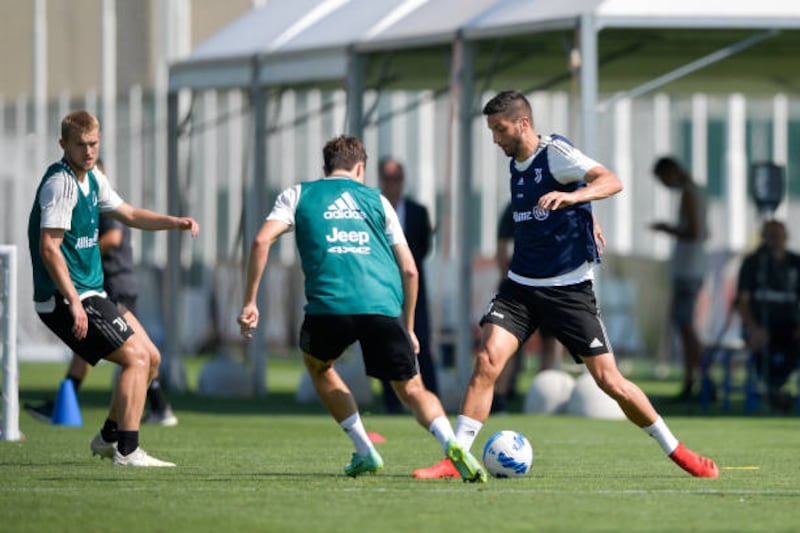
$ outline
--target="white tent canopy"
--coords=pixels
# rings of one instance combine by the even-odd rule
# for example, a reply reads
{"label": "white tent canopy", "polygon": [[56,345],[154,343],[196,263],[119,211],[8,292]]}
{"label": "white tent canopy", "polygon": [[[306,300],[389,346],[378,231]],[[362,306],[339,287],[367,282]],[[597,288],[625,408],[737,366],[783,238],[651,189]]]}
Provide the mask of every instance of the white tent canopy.
{"label": "white tent canopy", "polygon": [[[177,91],[234,88],[250,88],[255,147],[265,147],[265,103],[261,88],[295,86],[346,86],[350,132],[360,136],[363,126],[363,94],[367,88],[456,88],[459,123],[457,134],[458,162],[452,170],[454,183],[470,184],[471,121],[476,110],[475,87],[503,89],[566,88],[579,78],[582,148],[591,155],[596,145],[596,116],[602,94],[608,99],[620,92],[639,94],[661,87],[669,91],[693,91],[695,87],[762,92],[795,91],[800,85],[800,70],[785,57],[796,57],[800,42],[800,3],[781,0],[675,0],[668,2],[633,0],[354,0],[272,0],[223,29],[170,68],[169,131],[169,209],[179,211]],[[470,357],[469,305],[457,301],[455,308],[462,311],[456,352],[462,380],[468,373]],[[469,273],[470,253],[463,234],[455,245],[461,266],[457,273],[460,298],[471,293]],[[265,150],[252,150],[252,203],[264,198]],[[170,242],[169,279],[179,279],[180,240]],[[461,196],[453,199],[454,213],[465,217],[467,187],[455,187]],[[251,211],[244,241],[248,243],[258,223]],[[175,325],[177,309],[168,311],[168,328]],[[166,357],[175,355],[175,346],[167,346]],[[169,291],[179,290],[172,282]]]}
{"label": "white tent canopy", "polygon": [[[706,30],[783,30],[800,28],[800,3],[772,0],[758,2],[707,0],[680,0],[667,3],[635,0],[460,0],[272,0],[264,6],[253,10],[197,47],[187,58],[173,65],[170,72],[171,87],[200,89],[251,85],[254,60],[266,63],[260,84],[267,85],[337,81],[345,78],[347,63],[353,53],[367,54],[388,50],[398,54],[407,49],[450,44],[458,34],[469,40],[532,38],[532,34],[577,30],[581,21],[591,23],[593,32],[600,33],[600,47],[612,49],[620,34],[614,32],[607,41],[602,32],[615,29],[646,30],[673,30],[676,38],[683,34],[679,30],[703,30],[675,42],[688,60],[697,59],[692,54],[722,43],[733,44],[732,36],[748,34],[710,32]],[[640,41],[643,34],[651,47],[669,41],[667,32],[648,31],[637,36]]]}

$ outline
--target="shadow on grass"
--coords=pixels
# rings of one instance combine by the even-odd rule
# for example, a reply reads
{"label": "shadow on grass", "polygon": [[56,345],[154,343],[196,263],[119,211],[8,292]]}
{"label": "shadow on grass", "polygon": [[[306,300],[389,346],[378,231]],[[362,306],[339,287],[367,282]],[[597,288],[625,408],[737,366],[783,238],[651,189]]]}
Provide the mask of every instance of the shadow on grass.
{"label": "shadow on grass", "polygon": [[[192,412],[231,415],[235,414],[246,415],[266,414],[271,415],[284,414],[289,415],[306,414],[323,415],[328,413],[319,402],[303,403],[296,401],[294,393],[286,391],[269,392],[265,398],[221,398],[205,396],[190,392],[183,393],[175,392],[167,392],[168,400],[176,414],[183,412]],[[78,391],[78,404],[83,408],[93,408],[104,409],[108,407],[110,400],[110,390],[89,389]],[[19,388],[20,406],[27,402],[35,404],[55,397],[55,391],[51,389],[34,388]],[[376,400],[370,404],[359,406],[361,411],[380,413],[383,409]]]}
{"label": "shadow on grass", "polygon": [[[299,414],[324,415],[328,413],[320,403],[300,403],[295,398],[294,391],[275,391],[262,398],[221,398],[205,396],[190,392],[168,392],[168,399],[176,413],[187,412],[207,413],[225,415],[295,415]],[[721,405],[715,404],[706,408],[697,401],[678,401],[671,397],[650,395],[650,399],[659,413],[666,417],[682,416],[727,417],[749,416],[758,417],[780,417],[797,415],[795,412],[788,413],[774,412],[763,404],[757,413],[749,414],[745,412],[743,400],[733,399],[729,410],[724,410]],[[79,391],[79,404],[83,407],[105,409],[110,401],[110,391],[95,389]],[[55,392],[50,389],[20,388],[20,403],[30,402],[35,403],[53,397]],[[369,404],[359,406],[361,413],[383,414],[383,409],[379,397]],[[524,398],[518,397],[510,402],[508,413],[522,413]]]}

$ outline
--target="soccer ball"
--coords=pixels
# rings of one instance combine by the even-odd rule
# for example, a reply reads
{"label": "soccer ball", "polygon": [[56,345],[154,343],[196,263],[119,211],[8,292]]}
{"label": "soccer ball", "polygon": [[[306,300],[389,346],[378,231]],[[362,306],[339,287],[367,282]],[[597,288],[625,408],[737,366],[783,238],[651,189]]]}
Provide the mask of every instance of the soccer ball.
{"label": "soccer ball", "polygon": [[497,478],[520,477],[530,472],[533,460],[533,450],[526,437],[516,431],[504,430],[496,433],[489,438],[484,447],[482,459],[488,473]]}

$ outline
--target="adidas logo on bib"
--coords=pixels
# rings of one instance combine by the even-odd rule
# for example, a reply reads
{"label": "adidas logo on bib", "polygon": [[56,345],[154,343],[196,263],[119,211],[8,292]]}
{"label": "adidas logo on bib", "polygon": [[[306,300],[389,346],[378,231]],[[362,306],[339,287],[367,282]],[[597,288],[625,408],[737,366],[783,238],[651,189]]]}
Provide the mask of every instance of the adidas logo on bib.
{"label": "adidas logo on bib", "polygon": [[366,219],[366,213],[363,212],[353,198],[348,192],[343,192],[333,203],[329,205],[323,216],[326,220],[337,219]]}

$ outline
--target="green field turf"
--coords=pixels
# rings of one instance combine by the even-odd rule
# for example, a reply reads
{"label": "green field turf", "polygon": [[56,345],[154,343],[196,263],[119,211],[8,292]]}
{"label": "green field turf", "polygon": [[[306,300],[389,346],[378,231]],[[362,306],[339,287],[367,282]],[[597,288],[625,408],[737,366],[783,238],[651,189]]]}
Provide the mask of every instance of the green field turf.
{"label": "green field turf", "polygon": [[[143,427],[142,446],[155,456],[178,463],[176,469],[122,469],[91,456],[87,445],[104,419],[111,365],[98,366],[79,393],[84,425],[79,428],[50,426],[37,422],[24,412],[19,415],[25,443],[0,442],[0,532],[90,531],[292,531],[305,532],[438,531],[608,531],[677,532],[800,531],[800,420],[794,417],[690,416],[680,410],[661,409],[674,432],[685,444],[715,458],[722,469],[720,480],[692,479],[668,460],[653,440],[627,422],[594,420],[565,416],[498,415],[490,418],[472,451],[477,452],[495,430],[512,429],[523,432],[534,446],[534,471],[524,478],[473,485],[454,480],[413,480],[411,470],[437,462],[442,455],[437,443],[408,416],[384,416],[372,405],[363,414],[367,429],[385,435],[387,442],[377,446],[387,465],[379,474],[350,480],[341,472],[352,451],[350,440],[317,405],[298,406],[291,400],[299,369],[295,359],[271,363],[269,370],[270,397],[256,400],[221,400],[169,394],[181,423],[175,428]],[[26,364],[20,367],[20,401],[37,399],[55,390],[66,364]]]}

